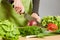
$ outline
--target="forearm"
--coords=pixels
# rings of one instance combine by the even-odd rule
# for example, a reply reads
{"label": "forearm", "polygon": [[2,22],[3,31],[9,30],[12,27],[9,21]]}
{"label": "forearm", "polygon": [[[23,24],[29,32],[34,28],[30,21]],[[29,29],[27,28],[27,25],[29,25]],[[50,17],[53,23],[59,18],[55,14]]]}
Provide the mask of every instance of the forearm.
{"label": "forearm", "polygon": [[22,1],[20,0],[9,0],[9,2],[13,1],[17,2],[15,1]]}
{"label": "forearm", "polygon": [[14,0],[15,2],[18,1],[22,1],[20,0]]}
{"label": "forearm", "polygon": [[21,3],[21,0],[14,0],[14,3]]}
{"label": "forearm", "polygon": [[20,4],[21,6],[22,2],[21,0],[20,0],[14,0],[14,4]]}

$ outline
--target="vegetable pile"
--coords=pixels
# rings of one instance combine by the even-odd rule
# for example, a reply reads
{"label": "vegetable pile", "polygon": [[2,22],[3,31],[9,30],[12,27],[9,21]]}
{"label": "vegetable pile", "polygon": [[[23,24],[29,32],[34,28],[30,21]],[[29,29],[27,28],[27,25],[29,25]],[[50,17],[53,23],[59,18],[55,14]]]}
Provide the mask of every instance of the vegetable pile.
{"label": "vegetable pile", "polygon": [[[48,31],[50,29],[52,31],[59,29],[60,29],[60,16],[45,16],[47,17],[43,17],[41,21],[41,25],[46,28],[48,28]],[[52,27],[53,27],[53,28],[52,29]]]}
{"label": "vegetable pile", "polygon": [[[45,16],[47,17],[43,17],[41,20],[40,26],[33,25],[35,26],[32,25],[26,26],[23,28],[19,28],[20,34],[22,36],[35,35],[37,36],[35,37],[42,37],[47,36],[60,34],[60,16]],[[31,23],[32,23],[32,22],[31,21]]]}
{"label": "vegetable pile", "polygon": [[19,28],[20,34],[22,36],[34,35],[38,35],[38,34],[43,32],[42,29],[36,26],[26,26],[23,28]]}
{"label": "vegetable pile", "polygon": [[41,26],[48,29],[45,30],[47,30],[54,33],[55,34],[60,34],[60,16],[47,16],[43,17],[41,21]]}
{"label": "vegetable pile", "polygon": [[49,36],[54,34],[53,33],[51,34],[48,30],[47,32],[46,28],[42,28],[37,26],[26,26],[22,28],[19,28],[20,34],[23,38],[24,37],[31,35],[35,35],[35,37],[37,37],[41,38],[45,36]]}
{"label": "vegetable pile", "polygon": [[4,40],[18,40],[19,36],[19,31],[17,27],[12,23],[7,20],[3,20],[3,22],[1,19],[0,24],[0,37]]}

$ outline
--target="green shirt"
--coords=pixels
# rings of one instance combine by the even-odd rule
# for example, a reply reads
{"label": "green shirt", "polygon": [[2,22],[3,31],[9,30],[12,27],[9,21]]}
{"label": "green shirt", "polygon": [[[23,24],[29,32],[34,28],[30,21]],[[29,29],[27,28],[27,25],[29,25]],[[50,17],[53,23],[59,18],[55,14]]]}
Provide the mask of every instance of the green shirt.
{"label": "green shirt", "polygon": [[[6,1],[8,0],[0,0],[0,19],[8,20],[14,23],[16,26],[21,27],[26,25],[27,21],[24,17],[24,14],[20,15],[16,13],[16,12],[13,8],[11,4]],[[22,0],[23,6],[24,4],[25,12],[31,14],[32,12],[32,0]]]}

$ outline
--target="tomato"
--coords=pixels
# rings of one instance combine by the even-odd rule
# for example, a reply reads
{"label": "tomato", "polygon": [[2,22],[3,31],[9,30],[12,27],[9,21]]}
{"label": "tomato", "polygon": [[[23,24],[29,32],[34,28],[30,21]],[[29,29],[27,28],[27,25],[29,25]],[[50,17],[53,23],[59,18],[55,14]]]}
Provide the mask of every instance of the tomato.
{"label": "tomato", "polygon": [[54,31],[58,30],[58,26],[56,24],[50,23],[46,26],[49,26],[47,27],[49,31]]}

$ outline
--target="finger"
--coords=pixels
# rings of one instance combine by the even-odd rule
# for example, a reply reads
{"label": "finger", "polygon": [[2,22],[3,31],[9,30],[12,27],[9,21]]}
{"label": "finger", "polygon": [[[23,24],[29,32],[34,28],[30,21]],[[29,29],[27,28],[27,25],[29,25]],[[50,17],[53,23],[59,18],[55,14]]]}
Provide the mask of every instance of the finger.
{"label": "finger", "polygon": [[18,9],[17,12],[18,13],[20,14],[21,13],[21,9]]}
{"label": "finger", "polygon": [[13,8],[17,11],[19,8],[20,7],[15,7]]}
{"label": "finger", "polygon": [[23,14],[24,13],[24,9],[20,8],[19,11],[20,14]]}
{"label": "finger", "polygon": [[19,13],[21,9],[18,7],[13,8],[15,9],[17,13]]}
{"label": "finger", "polygon": [[39,16],[35,13],[34,13],[31,15],[32,17],[37,19],[38,17]]}
{"label": "finger", "polygon": [[20,13],[24,13],[25,9],[24,11],[24,8],[22,8]]}
{"label": "finger", "polygon": [[20,10],[19,12],[20,16],[22,14],[24,14],[20,12],[23,10]]}

